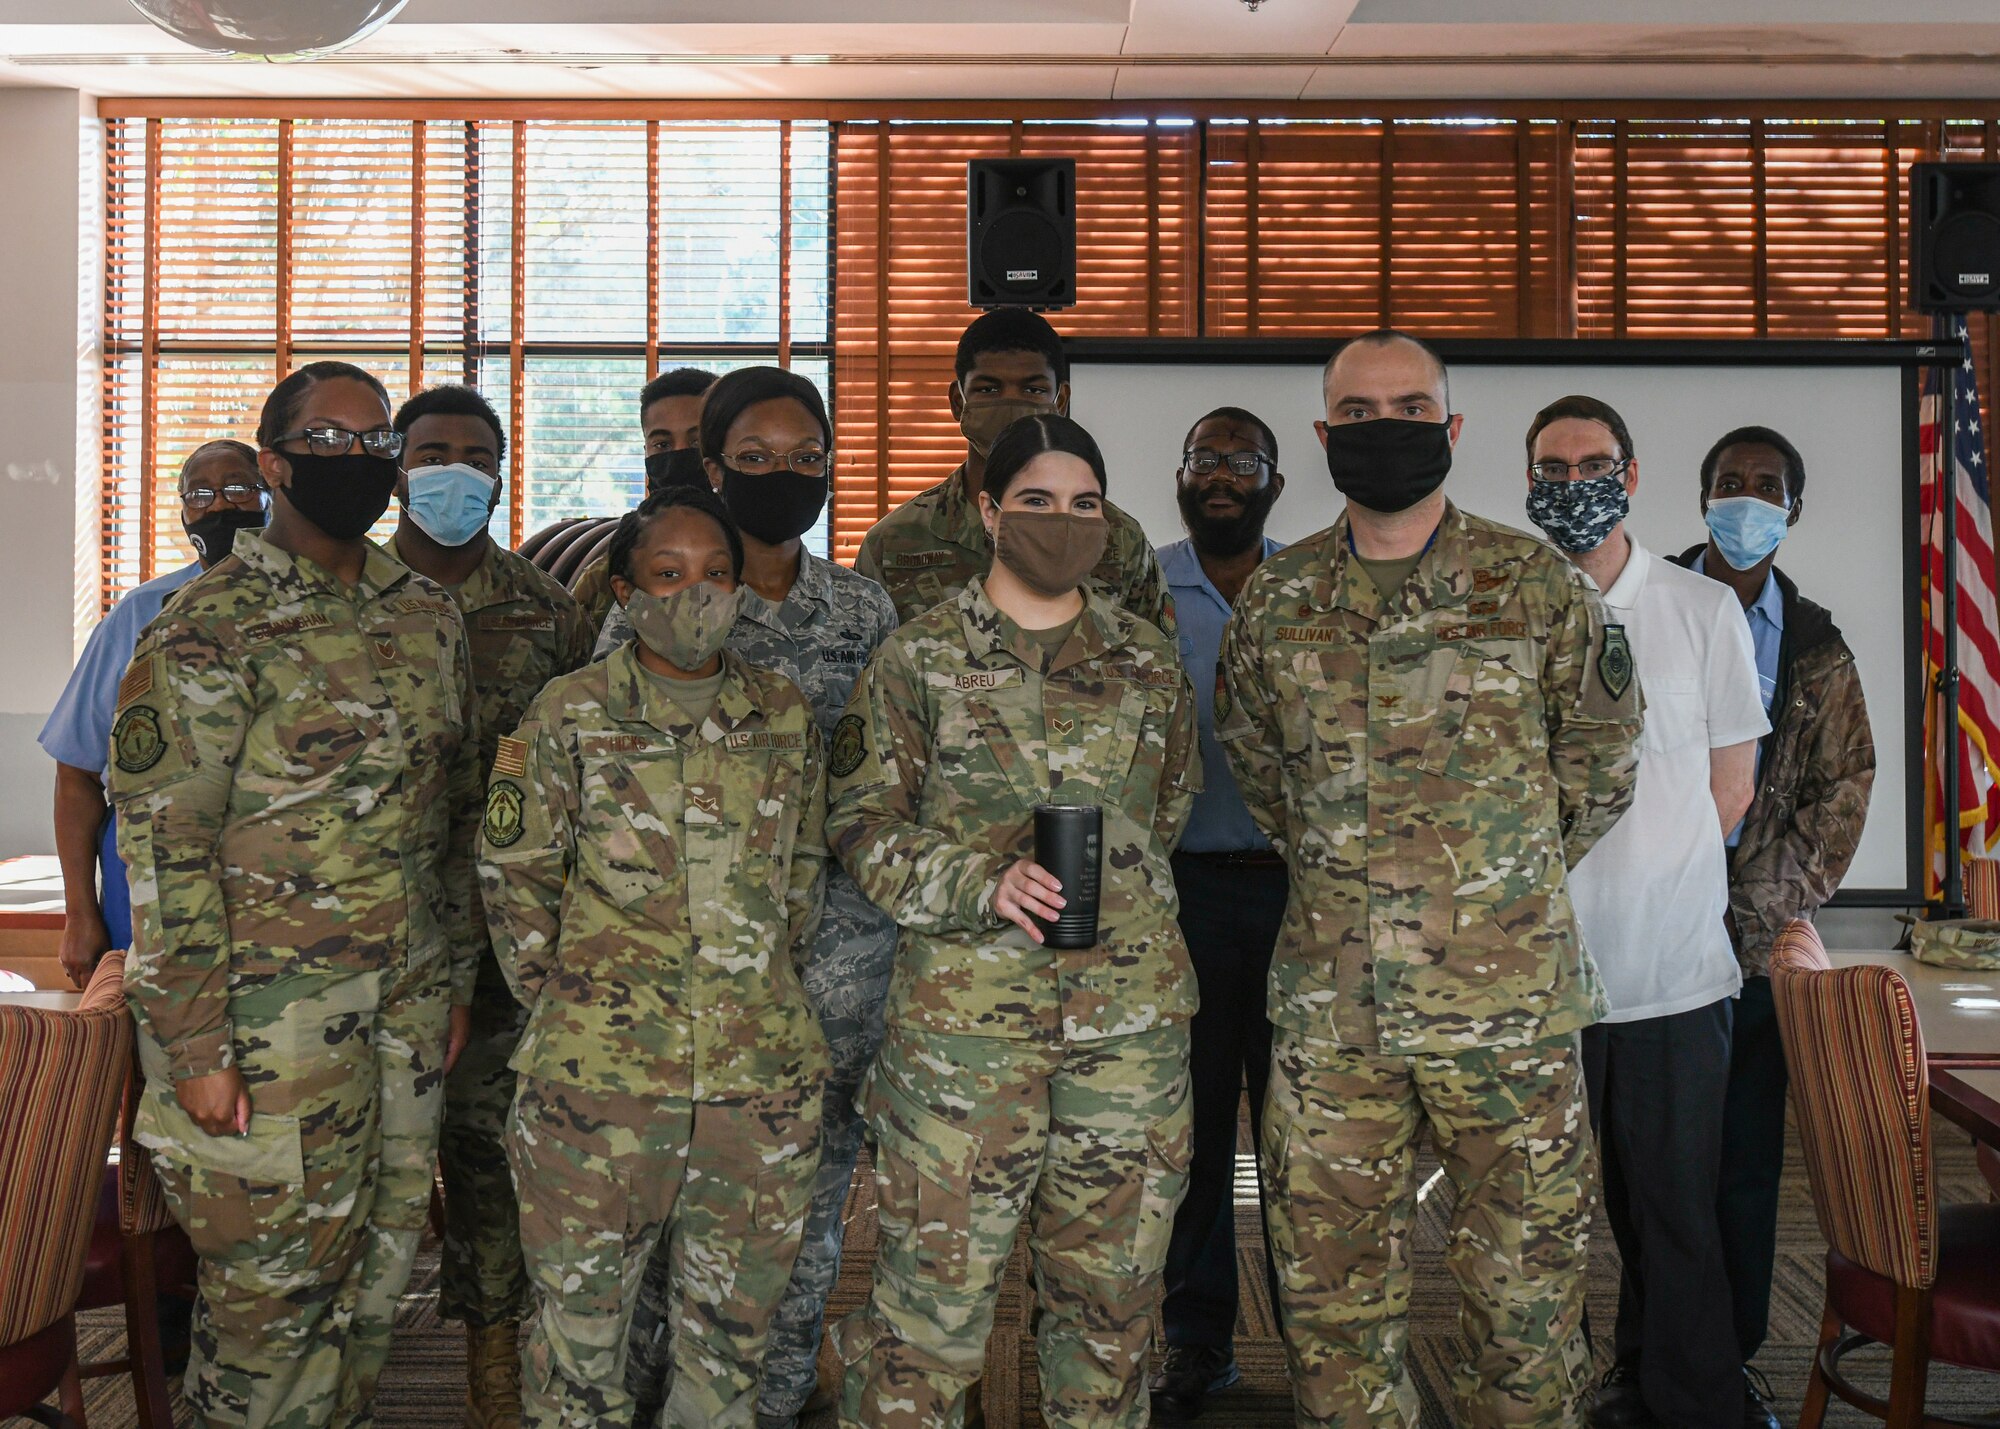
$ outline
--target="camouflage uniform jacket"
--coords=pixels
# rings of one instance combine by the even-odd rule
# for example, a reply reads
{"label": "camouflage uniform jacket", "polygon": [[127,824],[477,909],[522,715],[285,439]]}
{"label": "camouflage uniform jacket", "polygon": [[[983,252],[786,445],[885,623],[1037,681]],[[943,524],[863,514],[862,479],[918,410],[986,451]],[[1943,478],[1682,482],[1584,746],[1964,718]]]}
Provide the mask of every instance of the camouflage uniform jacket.
{"label": "camouflage uniform jacket", "polygon": [[[899,623],[892,603],[877,583],[802,549],[798,574],[784,602],[774,604],[746,586],[727,646],[752,664],[788,676],[804,692],[822,736],[828,740],[868,659]],[[834,951],[832,944],[894,939],[895,922],[870,902],[836,862],[828,866],[821,937],[826,946],[815,950],[815,960]],[[604,620],[596,651],[601,656],[632,640],[634,633],[622,606],[613,604]]]}
{"label": "camouflage uniform jacket", "polygon": [[1218,669],[1217,729],[1252,814],[1290,866],[1291,893],[1272,970],[1267,1015],[1280,1027],[1394,1055],[1449,1054],[1477,1047],[1522,1045],[1575,1030],[1603,1016],[1605,997],[1570,910],[1565,873],[1629,805],[1635,782],[1641,704],[1629,644],[1574,567],[1549,545],[1448,505],[1432,544],[1397,595],[1385,601],[1350,549],[1347,519],[1266,559],[1237,598]]}
{"label": "camouflage uniform jacket", "polygon": [[628,648],[549,684],[514,737],[502,739],[489,788],[479,869],[495,951],[516,997],[529,1007],[527,1029],[510,1065],[519,1073],[603,1093],[712,1099],[767,1093],[824,1075],[826,1048],[797,975],[819,912],[825,795],[823,745],[804,698],[789,680],[724,653],[725,677],[714,708],[697,729]]}
{"label": "camouflage uniform jacket", "polygon": [[[953,1034],[1080,1041],[1139,1032],[1191,1017],[1197,1000],[1168,861],[1200,784],[1195,707],[1171,639],[1095,591],[1045,677],[1042,649],[990,603],[977,576],[956,598],[905,624],[885,643],[863,676],[831,744],[830,844],[865,893],[903,927],[887,1012],[890,1023]],[[1099,944],[1081,952],[1039,946],[992,910],[998,877],[1011,863],[1033,854],[1033,808],[1041,803],[1100,804],[1104,812]]]}
{"label": "camouflage uniform jacket", "polygon": [[[1794,582],[1773,568],[1783,606],[1778,682],[1769,713],[1773,731],[1760,742],[1757,784],[1737,847],[1731,851],[1730,898],[1740,967],[1746,977],[1766,976],[1777,934],[1792,917],[1811,918],[1839,887],[1853,859],[1866,822],[1876,763],[1870,723],[1855,658],[1827,610],[1800,595]],[[1704,548],[1698,545],[1675,559],[1688,567]]]}
{"label": "camouflage uniform jacket", "polygon": [[[994,548],[981,520],[977,499],[966,494],[963,465],[941,483],[921,493],[879,520],[864,538],[854,564],[855,571],[881,584],[889,595],[904,622],[952,598],[991,567]],[[1112,525],[1105,552],[1090,576],[1090,584],[1126,609],[1152,623],[1170,637],[1176,633],[1170,595],[1158,559],[1138,522],[1107,501],[1104,512]]]}
{"label": "camouflage uniform jacket", "polygon": [[482,941],[471,862],[481,787],[470,651],[460,614],[444,591],[371,544],[355,587],[247,531],[239,533],[231,556],[181,590],[141,639],[123,684],[113,733],[110,793],[118,808],[120,851],[131,869],[136,954],[127,971],[127,992],[142,1031],[166,1052],[176,1079],[212,1073],[234,1064],[229,996],[233,980],[247,975],[387,971],[449,953],[453,1003],[470,1004]]}
{"label": "camouflage uniform jacket", "polygon": [[[500,738],[517,728],[533,700],[550,680],[591,661],[591,636],[581,608],[562,585],[519,555],[491,542],[485,559],[459,588],[446,588],[464,619],[472,656],[472,672],[479,716],[481,771],[490,768]],[[393,537],[387,549],[401,558]]]}
{"label": "camouflage uniform jacket", "polygon": [[594,632],[603,624],[609,612],[617,608],[610,582],[608,549],[583,564],[572,579],[570,593],[581,609],[588,629]]}

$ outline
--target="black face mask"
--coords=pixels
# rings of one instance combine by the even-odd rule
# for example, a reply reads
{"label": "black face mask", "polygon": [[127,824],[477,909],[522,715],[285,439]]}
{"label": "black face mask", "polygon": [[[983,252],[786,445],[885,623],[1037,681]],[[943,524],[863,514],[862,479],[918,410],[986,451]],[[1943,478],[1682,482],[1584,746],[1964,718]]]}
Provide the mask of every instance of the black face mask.
{"label": "black face mask", "polygon": [[812,528],[823,510],[828,496],[828,480],[824,477],[810,477],[785,469],[755,476],[724,466],[721,493],[731,515],[743,532],[767,545],[776,546],[789,542]]}
{"label": "black face mask", "polygon": [[1417,504],[1439,489],[1451,467],[1450,421],[1435,423],[1389,418],[1328,424],[1325,454],[1329,473],[1337,489],[1353,503],[1379,513],[1397,513]]}
{"label": "black face mask", "polygon": [[391,500],[400,468],[394,459],[374,457],[358,450],[337,456],[280,453],[291,467],[291,485],[277,489],[298,513],[328,536],[341,541],[362,537],[384,515]]}
{"label": "black face mask", "polygon": [[[1247,494],[1230,483],[1207,480],[1192,485],[1183,481],[1176,482],[1176,497],[1183,520],[1197,551],[1215,558],[1238,556],[1262,540],[1266,520],[1279,492],[1267,474],[1262,487]],[[1242,502],[1239,514],[1219,518],[1208,513],[1203,503],[1217,490],[1228,492]]]}
{"label": "black face mask", "polygon": [[661,490],[677,487],[694,487],[709,488],[710,484],[698,448],[687,447],[669,451],[649,453],[645,458],[645,490],[649,496]]}
{"label": "black face mask", "polygon": [[242,530],[262,530],[267,523],[267,512],[262,509],[248,509],[225,505],[219,501],[197,520],[183,523],[184,529],[198,556],[206,566],[228,555],[233,545],[235,533]]}

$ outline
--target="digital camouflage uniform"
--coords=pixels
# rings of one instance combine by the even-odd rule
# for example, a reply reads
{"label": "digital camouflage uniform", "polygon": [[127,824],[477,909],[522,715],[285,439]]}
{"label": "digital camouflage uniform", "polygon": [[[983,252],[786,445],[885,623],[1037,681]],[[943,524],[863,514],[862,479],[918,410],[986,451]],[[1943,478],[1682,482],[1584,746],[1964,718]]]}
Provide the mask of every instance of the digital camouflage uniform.
{"label": "digital camouflage uniform", "polygon": [[[883,585],[902,620],[907,621],[956,595],[993,565],[994,548],[980,517],[978,498],[966,492],[963,465],[941,483],[921,493],[877,521],[864,538],[854,564],[855,571]],[[1107,500],[1103,509],[1111,527],[1104,554],[1088,578],[1088,585],[1171,636],[1176,633],[1170,594],[1156,555],[1139,523]]]}
{"label": "digital camouflage uniform", "polygon": [[[840,1422],[869,1429],[937,1429],[962,1423],[967,1388],[979,1377],[1002,1271],[1029,1206],[1041,1310],[1038,1340],[1045,1423],[1109,1429],[1145,1424],[1144,1367],[1168,1238],[1190,1153],[1186,1025],[1197,1003],[1168,861],[1200,782],[1194,704],[1169,637],[1095,592],[1045,677],[1043,647],[994,608],[977,576],[955,599],[907,623],[886,642],[861,680],[831,742],[831,843],[862,889],[902,925],[883,1048],[863,1084],[863,1110],[875,1135],[880,1240],[870,1303],[837,1326],[834,1343],[848,1367]],[[992,909],[999,874],[1032,851],[1035,805],[1099,804],[1104,812],[1099,943],[1079,952],[1042,947]]]}
{"label": "digital camouflage uniform", "polygon": [[1395,596],[1384,599],[1351,551],[1347,519],[1270,557],[1249,579],[1224,638],[1216,725],[1250,810],[1288,864],[1292,891],[1272,968],[1268,1013],[1278,1032],[1262,1148],[1292,1378],[1301,1425],[1416,1425],[1419,1403],[1404,1366],[1416,1137],[1426,1123],[1459,1195],[1449,1256],[1473,1357],[1456,1375],[1460,1425],[1559,1425],[1577,1422],[1588,1365],[1581,1325],[1585,1236],[1594,1192],[1576,1038],[1605,1011],[1602,988],[1576,931],[1565,874],[1626,808],[1634,786],[1640,703],[1629,645],[1571,564],[1545,543],[1447,506],[1433,543]]}
{"label": "digital camouflage uniform", "polygon": [[[121,688],[109,777],[135,909],[135,947],[125,975],[148,1085],[135,1126],[200,1257],[200,1295],[186,1385],[192,1409],[205,1424],[307,1428],[367,1424],[396,1309],[426,1216],[438,1136],[449,1003],[470,1003],[481,949],[470,855],[481,795],[470,655],[460,615],[442,590],[371,545],[355,587],[246,530],[227,559],[186,587],[143,636]],[[174,1082],[236,1066],[254,1108],[247,1135],[207,1136],[178,1105]]]}
{"label": "digital camouflage uniform", "polygon": [[[484,1327],[524,1319],[531,1306],[519,1238],[519,1212],[501,1139],[516,1088],[508,1064],[525,1019],[482,935],[482,954],[473,1003],[471,1036],[446,1080],[439,1159],[444,1181],[445,1224],[439,1276],[439,1316]],[[582,612],[561,585],[526,559],[494,543],[470,578],[449,592],[465,621],[472,657],[472,674],[479,715],[481,771],[490,768],[498,740],[516,728],[546,682],[589,661],[591,640]]]}
{"label": "digital camouflage uniform", "polygon": [[522,1206],[522,1243],[539,1306],[523,1357],[525,1420],[543,1429],[630,1428],[634,1406],[626,1388],[627,1337],[641,1278],[658,1241],[667,1240],[679,1293],[673,1307],[674,1388],[664,1416],[669,1426],[750,1426],[767,1328],[790,1275],[815,1174],[825,1047],[797,974],[817,922],[823,869],[824,758],[810,708],[791,681],[725,654],[722,689],[698,729],[628,648],[549,685],[515,736],[501,741],[489,787],[480,869],[495,952],[529,1019],[512,1064],[522,1079],[507,1145]]}
{"label": "digital camouflage uniform", "polygon": [[[896,946],[896,923],[867,900],[843,869],[829,865],[822,918],[803,972],[805,991],[827,1041],[831,1067],[824,1089],[820,1165],[802,1248],[770,1332],[759,1411],[766,1420],[788,1421],[797,1415],[813,1390],[825,1303],[837,1277],[845,1225],[844,1210],[865,1128],[853,1099],[883,1037],[883,1009]],[[797,577],[785,600],[776,606],[747,587],[727,646],[753,665],[789,676],[804,694],[823,737],[830,740],[856,681],[873,651],[898,625],[893,606],[877,584],[802,550]],[[639,1406],[638,1424],[665,1399],[669,1367],[668,1318],[674,1292],[666,1257],[656,1254],[644,1282],[633,1325],[628,1384]],[[611,607],[597,649],[605,654],[634,638],[622,607]]]}

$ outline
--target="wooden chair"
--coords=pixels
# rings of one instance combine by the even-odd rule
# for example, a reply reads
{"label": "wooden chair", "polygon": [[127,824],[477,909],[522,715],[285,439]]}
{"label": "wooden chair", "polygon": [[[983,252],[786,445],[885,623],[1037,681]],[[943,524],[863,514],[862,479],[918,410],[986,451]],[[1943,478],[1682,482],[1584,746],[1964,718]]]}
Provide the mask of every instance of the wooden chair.
{"label": "wooden chair", "polygon": [[[2000,1427],[2000,1415],[1957,1421],[1926,1417],[1923,1403],[1931,1360],[2000,1373],[2000,1205],[1937,1206],[1923,1040],[1907,985],[1894,969],[1872,964],[1832,970],[1812,925],[1796,919],[1781,932],[1771,963],[1774,996],[1814,1208],[1827,1243],[1825,1305],[1818,1347],[1799,1421],[1800,1429],[1820,1429],[1831,1394],[1898,1429],[1959,1424]],[[1877,1398],[1848,1380],[1840,1366],[1847,1354],[1870,1343],[1888,1344],[1893,1354],[1888,1399]]]}
{"label": "wooden chair", "polygon": [[126,1328],[126,1355],[80,1366],[84,1379],[130,1373],[140,1429],[173,1429],[158,1311],[160,1293],[178,1291],[194,1295],[197,1259],[187,1235],[174,1218],[147,1151],[131,1137],[142,1084],[135,1060],[125,1088],[117,1132],[117,1174],[105,1182],[87,1261],[85,1279],[75,1307],[78,1311],[122,1306]]}
{"label": "wooden chair", "polygon": [[[18,1414],[55,1426],[84,1424],[73,1313],[81,1286],[108,1151],[132,1055],[132,1033],[122,990],[123,954],[111,953],[101,960],[76,1011],[58,1012],[0,1005],[0,1420]],[[60,1390],[60,1411],[41,1403],[54,1390]]]}

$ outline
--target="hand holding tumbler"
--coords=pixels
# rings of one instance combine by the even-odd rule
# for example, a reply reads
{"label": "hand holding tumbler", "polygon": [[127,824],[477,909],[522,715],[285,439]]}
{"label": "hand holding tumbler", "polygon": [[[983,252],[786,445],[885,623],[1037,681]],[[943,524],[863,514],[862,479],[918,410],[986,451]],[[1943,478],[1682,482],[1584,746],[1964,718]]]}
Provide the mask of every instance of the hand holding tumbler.
{"label": "hand holding tumbler", "polygon": [[1097,806],[1071,806],[1043,804],[1035,807],[1035,862],[1061,882],[1064,905],[1057,920],[1036,919],[1048,947],[1067,951],[1091,948],[1097,943],[1102,847],[1102,809]]}

